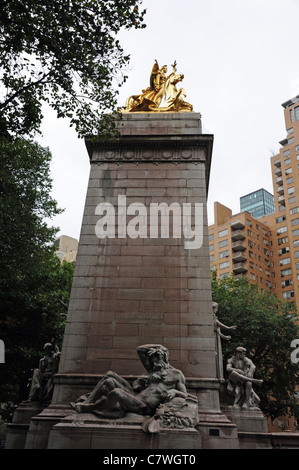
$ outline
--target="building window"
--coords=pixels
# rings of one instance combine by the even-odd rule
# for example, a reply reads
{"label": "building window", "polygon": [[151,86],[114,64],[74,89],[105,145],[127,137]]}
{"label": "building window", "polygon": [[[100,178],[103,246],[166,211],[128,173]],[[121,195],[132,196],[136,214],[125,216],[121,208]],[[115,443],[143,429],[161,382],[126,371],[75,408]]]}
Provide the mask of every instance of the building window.
{"label": "building window", "polygon": [[227,262],[220,263],[219,266],[220,269],[224,269],[229,268],[229,261],[225,261]]}
{"label": "building window", "polygon": [[278,245],[280,245],[288,242],[288,237],[281,237],[283,238],[279,238],[278,241]]}
{"label": "building window", "polygon": [[220,231],[218,235],[219,237],[220,238],[228,234],[228,229],[226,229],[221,231]]}
{"label": "building window", "polygon": [[290,155],[290,150],[289,149],[283,152],[285,158],[286,157]]}
{"label": "building window", "polygon": [[284,226],[277,229],[277,234],[279,234],[283,233],[287,231],[287,226]]}
{"label": "building window", "polygon": [[296,198],[294,195],[293,197],[289,198],[289,204],[295,203],[296,202]]}
{"label": "building window", "polygon": [[292,173],[292,168],[292,167],[285,170],[285,174],[287,175]]}
{"label": "building window", "polygon": [[221,248],[227,246],[228,246],[228,239],[221,241],[218,243],[219,248]]}
{"label": "building window", "polygon": [[292,233],[293,237],[298,236],[299,236],[299,229],[296,229],[292,231]]}
{"label": "building window", "polygon": [[297,106],[294,108],[295,116],[295,120],[299,120],[299,106]]}
{"label": "building window", "polygon": [[291,122],[294,122],[295,120],[294,109],[290,109],[290,118]]}
{"label": "building window", "polygon": [[278,255],[280,256],[289,252],[289,247],[285,247],[278,250]]}
{"label": "building window", "polygon": [[285,299],[289,299],[293,297],[294,297],[294,291],[285,291],[287,292],[283,292],[283,298]]}
{"label": "building window", "polygon": [[294,247],[298,247],[299,245],[299,240],[295,240],[293,243]]}
{"label": "building window", "polygon": [[287,258],[280,260],[280,266],[287,265],[285,264],[290,264],[291,261],[290,258]]}
{"label": "building window", "polygon": [[289,128],[288,130],[287,128],[287,135],[289,135],[293,133],[294,131],[294,129],[293,128]]}
{"label": "building window", "polygon": [[214,251],[214,245],[212,244],[210,245],[209,246],[209,251]]}
{"label": "building window", "polygon": [[222,259],[229,256],[229,250],[225,250],[227,251],[224,251],[220,253],[219,254],[219,258]]}
{"label": "building window", "polygon": [[209,241],[215,240],[214,239],[214,233],[210,233],[212,234],[209,234]]}
{"label": "building window", "polygon": [[299,258],[299,251],[296,251],[295,254],[295,258]]}
{"label": "building window", "polygon": [[294,142],[294,137],[290,137],[292,138],[288,139],[288,145],[295,143]]}
{"label": "building window", "polygon": [[290,194],[290,195],[294,193],[295,190],[294,187],[290,187],[289,189],[288,187],[288,194]]}
{"label": "building window", "polygon": [[288,178],[286,179],[286,183],[289,184],[293,183],[293,177]]}
{"label": "building window", "polygon": [[285,165],[291,164],[291,159],[286,159],[285,161]]}
{"label": "building window", "polygon": [[225,273],[220,274],[219,278],[220,276],[220,280],[221,279],[230,277],[230,273],[229,272]]}
{"label": "building window", "polygon": [[293,280],[291,279],[287,279],[289,280],[285,280],[281,282],[281,284],[282,288],[283,288],[293,285]]}
{"label": "building window", "polygon": [[214,255],[210,255],[210,262],[213,262],[215,259],[215,255],[213,254]]}
{"label": "building window", "polygon": [[285,269],[281,270],[281,277],[284,277],[292,274],[292,269],[290,268]]}
{"label": "building window", "polygon": [[290,215],[293,215],[299,212],[299,206],[296,207],[291,209],[290,210]]}
{"label": "building window", "polygon": [[281,216],[277,218],[276,219],[276,223],[280,223],[286,220],[286,216],[284,215],[282,216]]}
{"label": "building window", "polygon": [[255,280],[255,274],[251,273],[250,274],[250,278],[251,280]]}
{"label": "building window", "polygon": [[299,224],[299,218],[298,218],[291,220],[291,225],[294,226]]}

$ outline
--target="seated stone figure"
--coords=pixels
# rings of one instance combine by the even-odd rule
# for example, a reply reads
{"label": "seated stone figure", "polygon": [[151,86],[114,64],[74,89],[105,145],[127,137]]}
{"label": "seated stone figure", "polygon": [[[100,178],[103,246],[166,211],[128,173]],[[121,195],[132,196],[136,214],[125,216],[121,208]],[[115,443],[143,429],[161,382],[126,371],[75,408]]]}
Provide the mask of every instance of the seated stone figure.
{"label": "seated stone figure", "polygon": [[51,400],[53,391],[53,376],[57,373],[60,356],[60,352],[54,340],[50,343],[45,343],[43,348],[44,352],[44,357],[40,359],[39,363],[39,367],[34,370],[29,393],[29,397],[27,401],[31,401],[48,402]]}
{"label": "seated stone figure", "polygon": [[227,389],[229,394],[234,395],[234,402],[233,406],[236,408],[257,408],[260,401],[258,396],[253,389],[253,384],[259,385],[263,384],[263,380],[252,378],[256,368],[250,359],[246,357],[246,349],[242,347],[237,347],[233,356],[227,361],[228,383]]}
{"label": "seated stone figure", "polygon": [[[164,346],[158,345],[145,345],[138,347],[137,351],[143,365],[149,373],[148,376],[138,378],[131,387],[128,381],[110,370],[98,383],[92,392],[79,398],[75,403],[70,404],[79,413],[95,412],[103,417],[109,418],[114,417],[118,418],[124,416],[128,413],[134,413],[150,417],[154,416],[157,409],[160,405],[179,397],[182,401],[189,398],[197,403],[197,398],[189,395],[186,390],[185,383],[185,378],[181,371],[171,366],[168,361],[169,352]],[[192,420],[189,419],[184,422],[189,425]],[[196,421],[196,415],[193,422]]]}

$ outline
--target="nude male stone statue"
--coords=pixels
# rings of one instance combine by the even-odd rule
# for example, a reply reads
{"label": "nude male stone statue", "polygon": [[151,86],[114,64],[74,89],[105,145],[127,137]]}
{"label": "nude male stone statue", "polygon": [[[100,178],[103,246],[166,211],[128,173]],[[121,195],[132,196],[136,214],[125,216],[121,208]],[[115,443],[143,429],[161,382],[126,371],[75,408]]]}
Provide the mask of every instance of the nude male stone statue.
{"label": "nude male stone statue", "polygon": [[253,384],[259,385],[263,384],[263,380],[252,378],[256,368],[250,359],[246,357],[246,349],[242,347],[237,347],[234,354],[227,362],[227,372],[229,373],[228,380],[228,386],[227,388],[228,392],[234,395],[234,407],[236,408],[240,407],[247,408],[257,407],[260,400],[258,396],[253,389]]}
{"label": "nude male stone statue", "polygon": [[100,412],[100,415],[106,417],[119,417],[131,412],[139,414],[152,416],[160,405],[177,397],[187,398],[188,394],[185,385],[185,377],[181,371],[171,366],[168,361],[169,352],[163,345],[144,345],[137,348],[138,354],[142,363],[149,374],[147,377],[141,377],[134,382],[132,387],[128,381],[110,370],[98,383],[92,392],[79,398],[76,403],[71,403],[71,405],[78,413]]}

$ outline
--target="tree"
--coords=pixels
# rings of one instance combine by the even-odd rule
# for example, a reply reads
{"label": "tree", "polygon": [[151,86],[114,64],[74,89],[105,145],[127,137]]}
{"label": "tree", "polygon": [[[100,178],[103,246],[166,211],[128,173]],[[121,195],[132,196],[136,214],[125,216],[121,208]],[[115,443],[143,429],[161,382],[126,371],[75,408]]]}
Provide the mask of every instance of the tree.
{"label": "tree", "polygon": [[5,345],[5,363],[0,366],[0,392],[1,402],[8,401],[14,403],[25,397],[27,391],[26,387],[31,371],[38,363],[44,343],[55,337],[60,341],[66,317],[59,315],[63,310],[56,297],[68,304],[74,266],[69,263],[62,265],[55,254],[53,243],[57,230],[48,226],[44,221],[60,212],[55,201],[51,197],[52,182],[49,173],[51,155],[49,151],[36,143],[22,139],[7,140],[2,138],[0,144],[0,253],[1,257],[0,272],[0,336]]}
{"label": "tree", "polygon": [[236,325],[237,329],[231,335],[231,340],[223,343],[224,364],[233,353],[236,347],[241,346],[246,347],[248,355],[256,366],[256,377],[264,380],[263,385],[258,393],[261,399],[260,406],[265,415],[274,418],[288,414],[292,415],[299,419],[299,409],[294,395],[296,383],[299,375],[297,365],[291,362],[291,343],[294,339],[299,338],[299,330],[293,305],[285,301],[278,300],[276,296],[269,292],[259,293],[257,285],[253,285],[245,278],[237,279],[233,277],[218,280],[214,271],[212,277],[212,288],[213,300],[219,304],[218,316],[223,323],[229,325]]}
{"label": "tree", "polygon": [[55,109],[58,117],[67,117],[75,128],[79,136],[103,134],[106,128],[112,125],[111,115],[103,114],[105,110],[115,110],[117,93],[115,81],[120,86],[127,78],[122,72],[129,60],[117,38],[117,34],[121,29],[144,28],[143,18],[146,11],[139,11],[140,0],[50,0],[46,2],[39,0],[0,0],[0,7],[0,97],[0,135],[19,135],[28,136],[39,130],[42,118],[42,103],[45,102]]}

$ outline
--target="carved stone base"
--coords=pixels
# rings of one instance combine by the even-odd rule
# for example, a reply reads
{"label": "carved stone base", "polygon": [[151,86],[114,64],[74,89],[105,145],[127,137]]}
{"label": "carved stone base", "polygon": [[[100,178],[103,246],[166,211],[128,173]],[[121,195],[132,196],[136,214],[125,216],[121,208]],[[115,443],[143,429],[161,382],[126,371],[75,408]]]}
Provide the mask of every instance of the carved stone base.
{"label": "carved stone base", "polygon": [[[122,418],[120,430],[116,425],[120,420],[99,420],[99,416],[74,413],[69,403],[93,388],[101,376],[69,376],[59,375],[55,377],[55,381],[59,381],[61,393],[57,404],[53,404],[32,418],[29,429],[25,449],[67,448],[71,448],[88,445],[105,445],[105,435],[107,431],[107,440],[116,431],[120,433],[115,442],[112,438],[109,446],[115,445],[117,449],[119,445],[140,446],[139,449],[148,448],[150,438],[153,446],[170,446],[174,445],[177,449],[182,448],[189,448],[191,437],[193,442],[190,448],[217,449],[226,448],[239,449],[237,427],[220,411],[218,395],[219,385],[217,379],[186,379],[186,385],[189,392],[198,397],[199,411],[199,421],[195,429],[172,429],[162,430],[159,435],[147,434],[140,428],[144,418],[136,415],[133,421]],[[136,376],[126,377],[129,381],[136,380]],[[66,436],[69,430],[71,435]],[[181,438],[176,437],[182,433]],[[130,431],[130,436],[126,433]]]}
{"label": "carved stone base", "polygon": [[72,413],[55,425],[50,432],[48,445],[48,449],[158,449],[201,449],[201,440],[199,432],[193,428],[181,429],[164,429],[156,434],[148,434],[143,431],[142,426],[145,418],[134,414],[129,414],[126,418],[116,419],[102,419],[92,414],[76,413]]}
{"label": "carved stone base", "polygon": [[241,449],[268,449],[272,448],[270,436],[268,433],[268,428],[266,419],[259,408],[243,408],[230,406],[225,409],[221,408],[227,416],[237,427],[240,446]]}
{"label": "carved stone base", "polygon": [[247,432],[266,433],[268,432],[268,428],[266,419],[263,414],[259,408],[236,408],[232,406],[227,408],[227,410],[223,410],[227,416],[233,423],[237,425],[238,432]]}
{"label": "carved stone base", "polygon": [[15,411],[13,418],[12,423],[7,425],[7,431],[5,449],[24,449],[31,418],[37,415],[44,409],[45,405],[35,402],[22,402]]}

